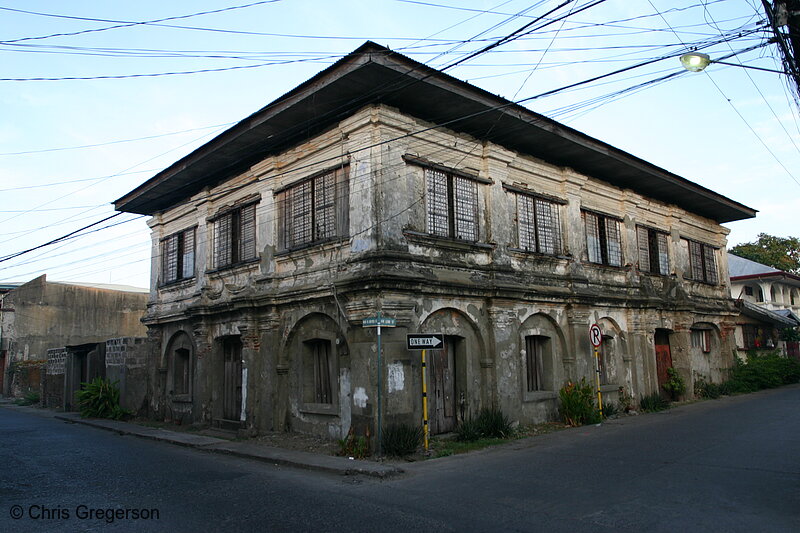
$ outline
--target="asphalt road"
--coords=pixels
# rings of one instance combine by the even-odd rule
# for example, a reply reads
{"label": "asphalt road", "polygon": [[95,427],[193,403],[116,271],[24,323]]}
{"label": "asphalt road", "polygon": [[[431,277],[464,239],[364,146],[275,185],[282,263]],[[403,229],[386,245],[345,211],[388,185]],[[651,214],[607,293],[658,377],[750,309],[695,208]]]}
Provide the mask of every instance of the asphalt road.
{"label": "asphalt road", "polygon": [[[0,408],[0,531],[370,531],[655,531],[800,532],[800,385],[770,391],[689,405],[658,414],[624,418],[604,424],[559,432],[476,453],[407,465],[407,474],[390,480],[322,474],[218,455],[76,425],[8,408]],[[128,510],[128,517],[105,516],[109,510]]]}

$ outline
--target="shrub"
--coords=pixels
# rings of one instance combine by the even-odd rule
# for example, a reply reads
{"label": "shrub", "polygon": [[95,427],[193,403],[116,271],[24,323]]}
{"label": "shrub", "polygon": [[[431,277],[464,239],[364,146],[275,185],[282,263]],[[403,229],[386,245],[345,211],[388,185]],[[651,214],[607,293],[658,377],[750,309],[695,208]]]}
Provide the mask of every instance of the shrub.
{"label": "shrub", "polygon": [[120,390],[116,387],[116,382],[112,383],[100,377],[97,377],[89,383],[82,383],[83,389],[77,392],[76,395],[80,411],[81,417],[102,418],[108,418],[118,420],[130,414],[129,412],[121,408],[119,401]]}
{"label": "shrub", "polygon": [[776,351],[760,354],[753,352],[748,352],[747,364],[737,360],[735,365],[731,370],[728,386],[731,392],[746,393],[768,388],[772,388],[787,384],[797,383],[800,379],[800,361],[783,357]]}
{"label": "shrub", "polygon": [[477,419],[479,427],[483,437],[490,438],[507,438],[513,435],[513,428],[509,419],[504,415],[500,409],[492,408],[483,408],[480,412]]}
{"label": "shrub", "polygon": [[606,403],[603,403],[603,418],[609,418],[619,413],[621,410],[618,403],[614,402],[610,402]]}
{"label": "shrub", "polygon": [[680,375],[672,366],[667,369],[668,378],[667,382],[662,385],[662,387],[670,396],[673,401],[677,400],[685,391],[686,389],[685,383]]}
{"label": "shrub", "polygon": [[414,426],[407,424],[392,424],[382,430],[382,450],[386,455],[401,457],[412,454],[417,450],[421,443],[423,438],[423,428],[420,426]]}
{"label": "shrub", "polygon": [[14,403],[21,406],[28,406],[40,403],[40,393],[36,391],[29,391],[21,398],[17,399]]}
{"label": "shrub", "polygon": [[640,404],[641,410],[645,412],[656,412],[665,410],[669,408],[669,402],[662,397],[659,393],[655,393],[642,397]]}
{"label": "shrub", "polygon": [[694,388],[694,395],[699,398],[714,399],[718,398],[722,393],[722,386],[706,380],[704,376],[700,375],[695,379]]}
{"label": "shrub", "polygon": [[508,438],[512,436],[514,432],[512,425],[507,417],[500,409],[494,408],[483,408],[476,418],[471,417],[464,420],[458,425],[455,431],[456,435],[456,440],[463,441],[474,441],[483,438]]}
{"label": "shrub", "polygon": [[587,382],[584,377],[579,382],[575,383],[570,381],[559,390],[560,406],[561,413],[566,424],[570,426],[579,426],[585,424],[591,424],[600,422],[600,414],[595,404],[593,387]]}

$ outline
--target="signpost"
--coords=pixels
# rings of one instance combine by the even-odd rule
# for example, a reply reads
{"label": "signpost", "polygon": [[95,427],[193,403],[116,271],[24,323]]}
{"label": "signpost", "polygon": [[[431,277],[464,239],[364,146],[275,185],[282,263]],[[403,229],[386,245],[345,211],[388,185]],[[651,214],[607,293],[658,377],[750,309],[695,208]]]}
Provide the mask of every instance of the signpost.
{"label": "signpost", "polygon": [[382,379],[382,360],[381,337],[381,327],[396,327],[396,322],[395,318],[383,317],[379,311],[376,316],[363,319],[362,323],[362,327],[377,327],[377,350],[378,394],[377,398],[378,424],[377,434],[378,438],[378,456],[382,456],[382,405],[381,401]]}
{"label": "signpost", "polygon": [[426,453],[429,448],[429,435],[428,414],[427,391],[426,352],[427,349],[438,349],[444,342],[444,338],[443,334],[436,333],[432,334],[407,334],[407,350],[421,350],[422,386],[423,414],[424,446]]}
{"label": "signpost", "polygon": [[600,371],[599,352],[599,348],[602,343],[602,331],[599,325],[595,324],[592,324],[589,329],[589,333],[590,341],[594,348],[594,353],[596,372],[596,384],[598,400],[598,404],[601,420],[603,415],[602,398],[600,387]]}

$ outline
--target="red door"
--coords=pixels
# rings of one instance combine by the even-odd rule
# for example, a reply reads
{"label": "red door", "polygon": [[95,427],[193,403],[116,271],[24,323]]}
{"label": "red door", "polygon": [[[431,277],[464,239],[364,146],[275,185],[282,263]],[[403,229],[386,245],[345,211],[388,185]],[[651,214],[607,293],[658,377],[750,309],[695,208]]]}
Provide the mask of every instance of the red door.
{"label": "red door", "polygon": [[662,391],[662,385],[666,383],[669,379],[667,369],[672,367],[672,361],[669,343],[669,334],[665,331],[657,330],[655,336],[655,348],[657,375],[659,390]]}

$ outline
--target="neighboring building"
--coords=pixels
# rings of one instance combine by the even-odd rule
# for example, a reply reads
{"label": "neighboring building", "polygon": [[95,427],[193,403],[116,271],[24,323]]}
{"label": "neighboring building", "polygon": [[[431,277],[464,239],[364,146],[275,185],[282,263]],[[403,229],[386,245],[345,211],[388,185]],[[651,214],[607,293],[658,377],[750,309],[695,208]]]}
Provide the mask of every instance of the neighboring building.
{"label": "neighboring building", "polygon": [[[0,323],[0,350],[7,360],[3,395],[23,394],[27,389],[40,390],[41,380],[46,382],[45,390],[40,391],[46,403],[55,406],[70,405],[72,396],[81,383],[95,376],[105,376],[105,344],[108,339],[120,337],[143,337],[147,330],[141,323],[148,299],[147,290],[128,286],[66,282],[49,282],[44,275],[20,285],[4,295]],[[9,371],[12,364],[26,372],[16,372],[18,380],[9,379]],[[52,360],[54,347],[61,351],[59,356]]]}
{"label": "neighboring building", "polygon": [[781,330],[800,326],[800,276],[779,270],[769,266],[733,254],[728,252],[731,294],[741,312],[736,329],[736,343],[742,357],[747,350],[772,350],[778,348],[789,355],[800,357],[797,342],[784,342],[781,338]]}
{"label": "neighboring building", "polygon": [[[0,342],[1,344],[3,336],[2,333],[2,317],[4,310],[4,296],[6,294],[20,285],[20,283],[7,283],[3,284],[0,284]],[[4,388],[7,360],[7,350],[0,344],[0,396],[6,388]]]}
{"label": "neighboring building", "polygon": [[730,297],[725,249],[728,230],[719,223],[755,216],[752,209],[554,121],[370,42],[188,155],[116,202],[117,210],[151,215],[153,249],[151,299],[144,321],[160,344],[151,408],[160,416],[254,431],[291,430],[340,437],[350,431],[374,433],[378,410],[376,332],[361,323],[378,312],[397,320],[397,327],[382,329],[383,421],[419,423],[422,416],[420,352],[406,350],[406,333],[444,333],[444,349],[429,352],[428,392],[433,433],[449,432],[460,419],[493,405],[524,424],[555,418],[560,387],[567,381],[595,375],[588,330],[593,322],[603,329],[600,376],[608,399],[614,400],[620,387],[637,397],[657,390],[673,365],[689,384],[697,371],[716,380],[733,362],[736,311]]}

